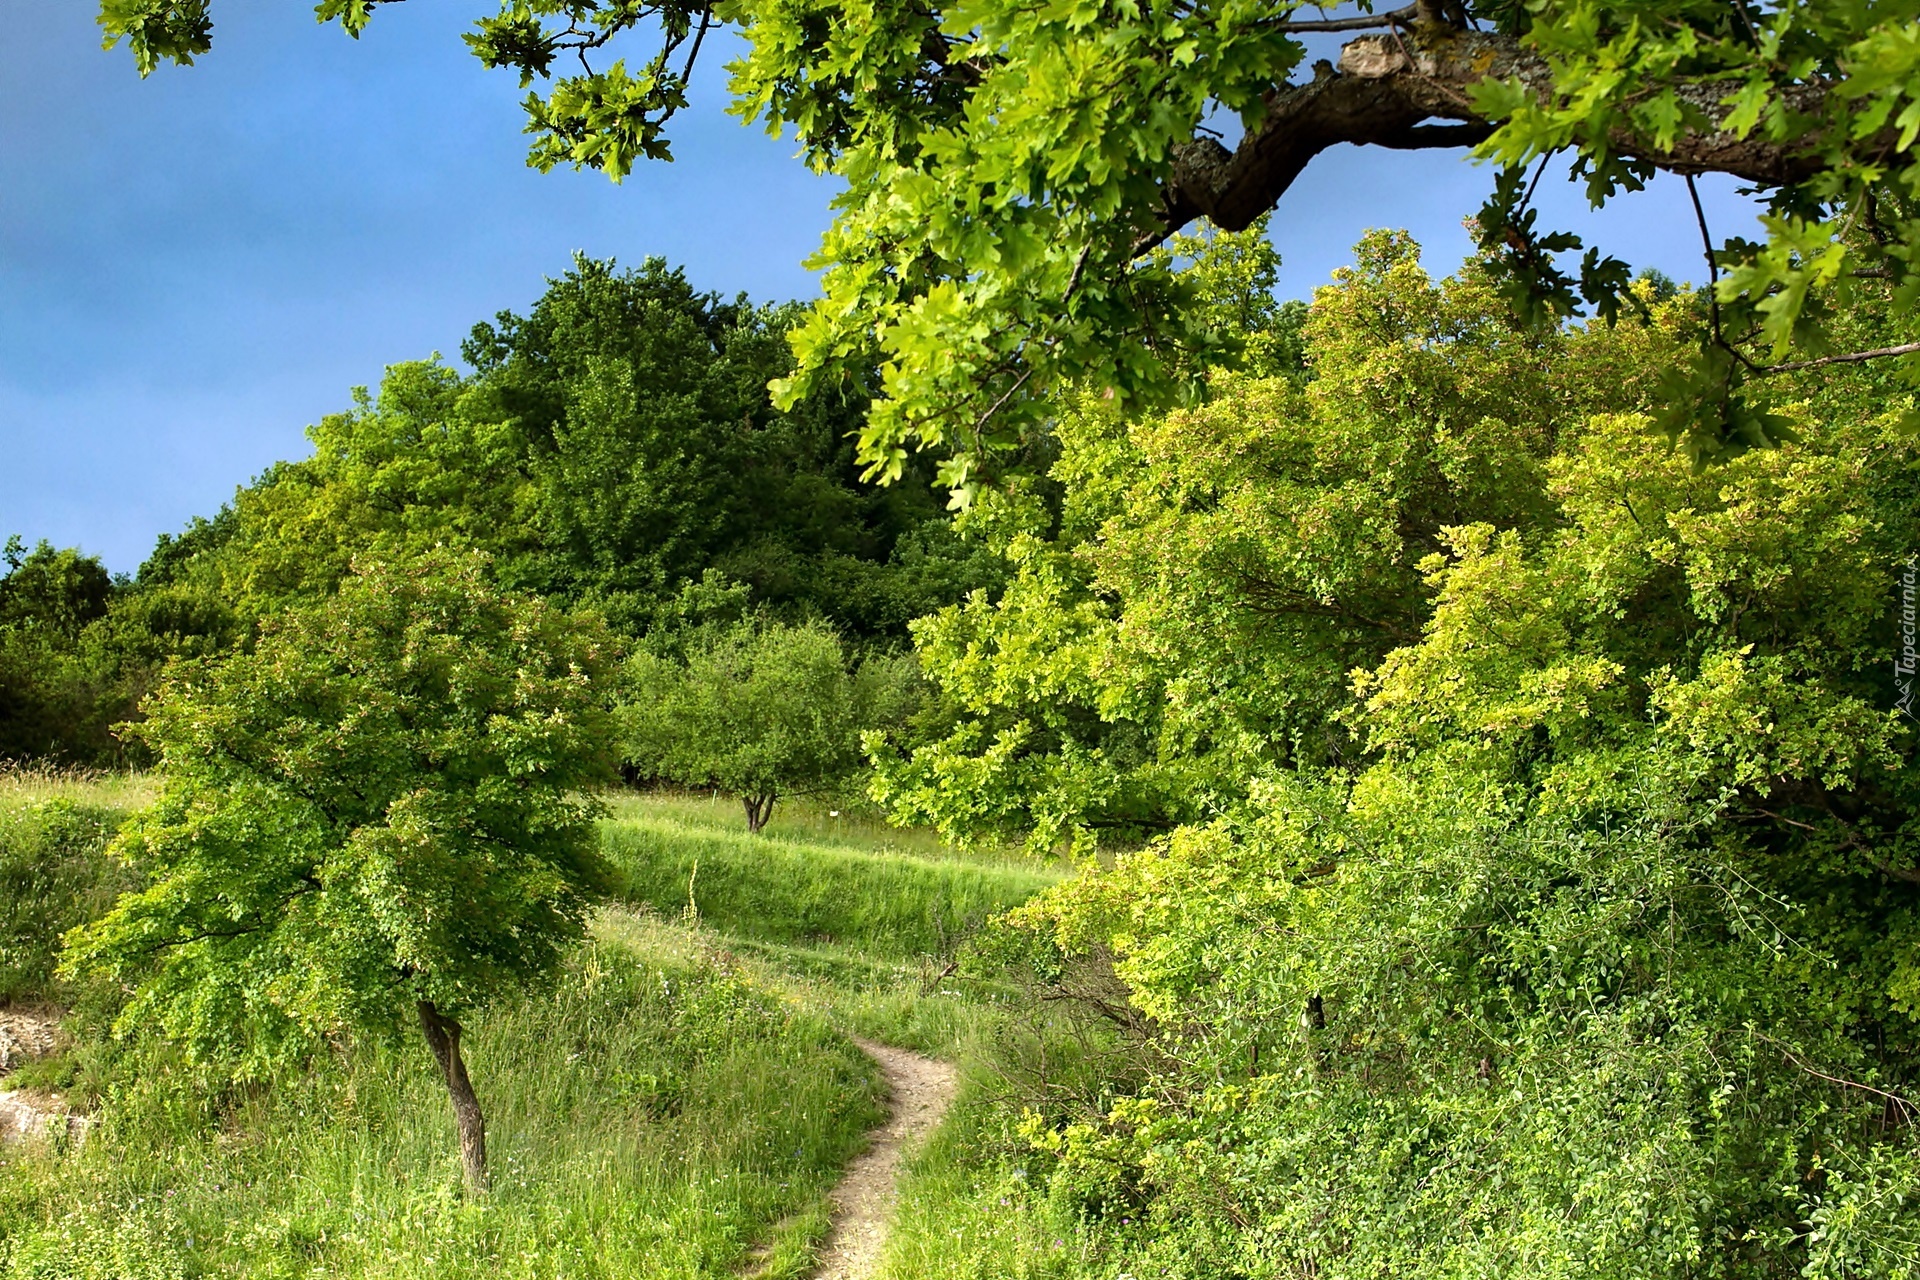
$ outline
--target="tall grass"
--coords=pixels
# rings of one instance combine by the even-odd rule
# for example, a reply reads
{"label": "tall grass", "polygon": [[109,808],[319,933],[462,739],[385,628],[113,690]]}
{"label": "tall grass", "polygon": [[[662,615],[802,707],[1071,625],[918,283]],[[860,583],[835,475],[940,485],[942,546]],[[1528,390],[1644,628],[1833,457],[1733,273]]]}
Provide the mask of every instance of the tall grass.
{"label": "tall grass", "polygon": [[[1005,1025],[1046,1021],[1017,991],[955,971],[950,957],[972,928],[1056,879],[1060,870],[994,854],[958,855],[932,838],[819,806],[785,807],[767,836],[748,836],[731,802],[709,796],[616,796],[603,841],[639,911],[609,910],[553,990],[506,1003],[471,1023],[465,1047],[488,1118],[495,1189],[482,1198],[465,1195],[446,1095],[425,1048],[412,1037],[342,1047],[310,1068],[243,1089],[210,1087],[209,1076],[160,1043],[113,1044],[81,1024],[68,1058],[29,1069],[31,1078],[97,1101],[95,1128],[80,1150],[26,1147],[0,1152],[0,1275],[28,1280],[186,1280],[190,1277],[699,1278],[748,1274],[786,1280],[806,1274],[825,1223],[824,1196],[880,1111],[874,1069],[838,1032],[849,1031],[961,1060],[967,1085],[953,1120],[912,1166],[882,1277],[1091,1276],[1109,1269],[1067,1208],[1029,1197],[1006,1089]],[[114,886],[100,852],[122,810],[150,796],[144,779],[15,771],[0,778],[0,868],[10,848],[17,868],[69,865],[68,889],[20,896],[36,940],[22,990],[44,994],[59,930],[104,908]]]}
{"label": "tall grass", "polygon": [[0,1157],[0,1273],[26,1280],[171,1280],[174,1276],[547,1277],[726,1277],[783,1219],[817,1217],[820,1198],[880,1112],[872,1066],[817,1016],[758,996],[735,976],[603,940],[582,950],[554,992],[504,1006],[470,1027],[470,1066],[487,1111],[495,1189],[482,1198],[463,1195],[450,1110],[425,1048],[411,1039],[363,1045],[261,1087],[212,1099],[192,1088],[193,1072],[158,1045],[134,1050],[81,1150],[22,1149]]}
{"label": "tall grass", "polygon": [[[635,883],[651,887],[652,914],[610,916],[604,927],[635,945],[717,960],[789,1006],[818,1010],[846,1031],[960,1061],[963,1091],[945,1125],[909,1163],[877,1280],[1104,1280],[1126,1271],[1111,1230],[1088,1227],[1075,1200],[1049,1188],[1048,1164],[1017,1132],[1036,1062],[1045,1073],[1091,1078],[1098,1068],[1086,1061],[1085,1027],[1070,1027],[1025,993],[930,956],[941,930],[925,922],[957,898],[955,884],[990,885],[995,910],[1014,904],[1057,877],[1058,870],[1010,861],[998,864],[956,859],[931,842],[908,854],[877,829],[822,838],[756,838],[731,829],[730,812],[696,800],[631,798],[605,828],[605,848]],[[702,858],[693,884],[698,923],[690,930],[682,920],[692,857]]]}
{"label": "tall grass", "polygon": [[694,918],[740,938],[784,944],[838,944],[885,956],[951,955],[961,940],[990,917],[1015,905],[1058,878],[1059,872],[1032,863],[957,861],[861,847],[853,840],[832,843],[688,824],[670,809],[635,804],[603,826],[603,849],[618,871],[621,895],[667,916]]}
{"label": "tall grass", "polygon": [[784,1005],[817,1013],[837,1030],[953,1060],[970,1052],[1000,1015],[1000,1008],[1012,995],[1001,989],[946,972],[945,966],[922,959],[900,959],[865,954],[842,947],[801,947],[744,939],[642,913],[616,911],[605,914],[595,927],[605,936],[651,953],[681,955],[690,963],[713,964],[733,973],[757,992]]}
{"label": "tall grass", "polygon": [[[67,993],[54,975],[63,932],[103,913],[119,893],[134,886],[134,876],[106,856],[106,845],[122,820],[122,810],[41,791],[37,782],[34,788],[0,792],[0,1005],[61,1001]],[[83,798],[97,794],[91,787],[74,788]]]}
{"label": "tall grass", "polygon": [[873,1280],[1094,1280],[1129,1274],[1105,1234],[1089,1228],[1070,1205],[1056,1202],[1039,1167],[1014,1130],[1014,1113],[989,1093],[992,1072],[987,1063],[976,1062],[964,1083],[962,1095],[945,1125],[910,1162],[884,1255]]}
{"label": "tall grass", "polygon": [[158,794],[158,778],[153,774],[114,772],[74,766],[0,760],[0,810],[59,799],[79,805],[125,812],[145,806]]}

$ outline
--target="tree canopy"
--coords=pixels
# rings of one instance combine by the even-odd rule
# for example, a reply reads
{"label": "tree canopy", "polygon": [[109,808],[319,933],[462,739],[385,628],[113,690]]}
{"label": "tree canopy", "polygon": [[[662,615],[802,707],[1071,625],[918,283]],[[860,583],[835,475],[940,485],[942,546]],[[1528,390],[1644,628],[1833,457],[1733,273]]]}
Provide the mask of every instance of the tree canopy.
{"label": "tree canopy", "polygon": [[[1328,18],[1293,0],[948,5],[841,0],[506,0],[466,37],[479,58],[547,88],[528,97],[533,164],[595,167],[621,178],[639,159],[669,156],[667,133],[712,26],[736,24],[750,48],[729,70],[737,112],[799,138],[807,163],[848,183],[819,254],[826,294],[793,339],[801,361],[783,396],[880,372],[860,456],[876,472],[896,477],[917,445],[947,450],[942,478],[961,487],[1047,416],[1053,389],[1084,379],[1151,408],[1193,388],[1190,353],[1207,345],[1177,268],[1146,253],[1198,217],[1237,231],[1275,205],[1316,155],[1342,142],[1400,149],[1473,146],[1497,168],[1478,226],[1501,283],[1539,317],[1634,306],[1628,264],[1537,224],[1526,168],[1564,158],[1597,204],[1640,188],[1653,172],[1735,174],[1767,198],[1760,236],[1707,238],[1716,308],[1668,397],[1685,409],[1669,423],[1704,457],[1781,439],[1787,424],[1746,404],[1743,383],[1803,361],[1845,361],[1920,350],[1904,328],[1873,347],[1841,347],[1827,320],[1863,279],[1887,284],[1904,309],[1920,291],[1914,215],[1920,79],[1911,4],[1681,0],[1429,0]],[[211,45],[210,0],[102,0],[107,42],[127,41],[143,74],[165,58],[189,62]],[[322,0],[315,13],[356,33],[372,18],[376,0]],[[1345,40],[1335,56],[1312,61],[1312,41]]]}
{"label": "tree canopy", "polygon": [[820,394],[780,411],[772,405],[766,383],[792,366],[784,338],[798,308],[704,295],[659,258],[631,271],[580,257],[523,315],[506,312],[475,328],[462,350],[475,371],[466,377],[434,361],[392,365],[377,393],[357,392],[354,407],[310,428],[314,456],[274,467],[237,495],[231,513],[163,543],[143,576],[202,582],[243,608],[264,612],[332,589],[355,556],[404,557],[441,544],[483,550],[498,581],[569,606],[598,608],[622,633],[637,634],[674,608],[682,589],[713,571],[748,585],[754,604],[801,616],[825,616],[859,638],[900,637],[910,619],[986,581],[924,485],[881,491],[860,484],[849,434],[865,407],[857,388]]}
{"label": "tree canopy", "polygon": [[816,623],[793,625],[755,619],[700,629],[676,646],[681,652],[641,651],[628,660],[617,715],[623,760],[640,777],[727,790],[741,797],[750,831],[761,830],[779,799],[849,787],[862,768],[861,732],[899,723],[910,709],[913,681],[910,658],[856,657],[834,632]]}
{"label": "tree canopy", "polygon": [[390,365],[377,391],[355,390],[352,406],[309,427],[313,456],[269,467],[218,513],[161,538],[136,576],[119,579],[78,550],[9,542],[0,576],[0,759],[37,756],[90,764],[139,762],[145,747],[115,735],[172,657],[204,655],[244,641],[261,619],[332,593],[357,559],[398,563],[442,547],[484,552],[494,581],[571,609],[593,609],[627,638],[697,620],[708,597],[792,622],[823,618],[856,646],[898,647],[912,619],[998,581],[998,559],[954,535],[951,516],[924,482],[881,489],[861,483],[851,438],[866,404],[858,393],[823,392],[781,411],[772,404],[767,381],[792,366],[785,336],[801,308],[704,294],[659,258],[630,270],[580,257],[521,315],[507,311],[476,327],[463,348],[470,374],[431,359]]}
{"label": "tree canopy", "polygon": [[1914,720],[1896,704],[1892,607],[1920,520],[1920,457],[1884,368],[1802,371],[1767,389],[1798,404],[1802,438],[1698,469],[1653,430],[1668,368],[1688,352],[1702,300],[1636,286],[1647,316],[1544,331],[1507,307],[1486,265],[1435,282],[1406,237],[1376,233],[1311,308],[1297,376],[1219,376],[1207,404],[1127,418],[1097,398],[1061,415],[1060,453],[1044,480],[988,491],[967,517],[1010,561],[1003,597],[974,596],[915,627],[937,712],[881,758],[875,789],[899,813],[966,834],[1096,846],[1104,856],[1018,913],[999,952],[1053,1001],[1122,990],[1095,1008],[1135,1050],[1133,1082],[1036,1104],[1025,1129],[1049,1195],[1103,1228],[1135,1275],[1905,1276],[1911,1272],[1920,1047],[1920,801]]}
{"label": "tree canopy", "polygon": [[167,659],[212,653],[235,641],[239,632],[233,610],[218,596],[194,584],[116,579],[97,558],[42,542],[30,551],[15,537],[6,550],[7,573],[0,580],[0,760],[36,757],[88,764],[125,760],[125,746],[114,738],[113,726],[129,715]]}
{"label": "tree canopy", "polygon": [[461,1018],[501,992],[545,977],[584,928],[585,913],[603,884],[591,802],[577,791],[609,774],[603,701],[593,682],[608,662],[608,639],[591,625],[487,584],[479,559],[438,551],[400,567],[360,565],[331,596],[268,621],[252,649],[174,668],[139,731],[158,753],[162,795],[122,831],[115,849],[146,874],[147,884],[70,938],[66,962],[75,972],[108,974],[133,990],[116,1024],[124,1030],[150,1022],[207,1056],[248,1071],[353,1032],[385,1034],[416,1018],[447,1078],[470,1180],[485,1182],[484,1127],[460,1052]]}

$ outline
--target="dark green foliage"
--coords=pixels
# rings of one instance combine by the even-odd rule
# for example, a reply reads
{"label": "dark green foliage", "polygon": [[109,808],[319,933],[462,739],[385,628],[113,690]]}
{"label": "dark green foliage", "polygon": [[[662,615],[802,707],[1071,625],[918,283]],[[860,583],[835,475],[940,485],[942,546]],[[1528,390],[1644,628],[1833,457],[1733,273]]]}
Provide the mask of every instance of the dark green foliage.
{"label": "dark green foliage", "polygon": [[310,428],[314,457],[272,465],[216,515],[161,538],[132,581],[113,581],[98,560],[75,551],[8,542],[6,577],[0,579],[0,758],[46,757],[93,765],[143,763],[143,747],[112,730],[132,719],[169,660],[218,652],[246,640],[260,619],[335,591],[354,560],[400,562],[444,546],[486,552],[499,584],[599,613],[628,636],[713,618],[696,600],[702,589],[742,588],[731,616],[753,610],[794,621],[825,619],[856,643],[898,643],[911,619],[1000,580],[996,559],[958,538],[920,473],[886,489],[861,482],[852,443],[866,403],[857,388],[773,409],[766,384],[791,366],[786,334],[798,310],[703,295],[658,258],[631,272],[581,257],[527,312],[477,326],[463,350],[477,372],[467,378],[430,361],[391,366],[377,393]]}
{"label": "dark green foliage", "polygon": [[140,567],[134,581],[142,587],[169,585],[190,576],[195,560],[215,554],[233,538],[238,528],[236,513],[231,506],[224,506],[212,519],[195,516],[179,535],[160,533],[154,550]]}
{"label": "dark green foliage", "polygon": [[311,428],[314,457],[273,467],[236,498],[233,511],[162,544],[140,579],[204,581],[246,613],[259,614],[333,589],[355,556],[396,559],[442,545],[484,550],[500,583],[573,607],[593,607],[626,634],[639,634],[671,615],[682,589],[712,573],[747,584],[754,604],[793,617],[826,617],[854,636],[900,636],[908,620],[987,581],[984,558],[957,544],[924,481],[879,489],[859,483],[850,437],[865,407],[860,396],[817,396],[778,413],[766,388],[791,363],[784,336],[795,311],[698,293],[681,272],[654,258],[632,272],[582,258],[522,316],[506,313],[476,328],[463,350],[477,372],[466,378],[431,362],[392,366],[378,392]]}
{"label": "dark green foliage", "polygon": [[163,581],[145,587],[112,578],[98,559],[42,542],[25,554],[17,537],[8,543],[8,574],[0,580],[0,760],[38,757],[85,765],[127,763],[130,748],[114,734],[113,726],[133,716],[138,703],[170,657],[213,652],[235,641],[239,632],[233,610],[203,584]]}
{"label": "dark green foliage", "polygon": [[43,630],[71,642],[88,623],[106,614],[114,585],[109,574],[96,558],[84,556],[74,549],[56,550],[44,540],[30,553],[21,554],[18,538],[9,542],[5,558],[9,572],[0,581],[0,627]]}
{"label": "dark green foliage", "polygon": [[18,537],[7,545],[7,575],[0,579],[0,759],[50,755],[90,761],[107,751],[106,723],[119,703],[104,686],[106,673],[80,656],[81,633],[106,615],[115,586],[99,561],[72,549],[56,550],[44,541],[24,555]]}
{"label": "dark green foliage", "polygon": [[652,258],[634,272],[582,258],[522,317],[503,312],[496,325],[478,325],[462,352],[479,373],[470,411],[512,420],[524,435],[530,494],[523,515],[537,543],[501,570],[531,590],[595,604],[629,627],[643,623],[681,585],[713,569],[750,585],[756,602],[833,619],[856,635],[891,634],[971,580],[952,546],[924,480],[882,489],[858,483],[852,437],[867,405],[859,388],[805,399],[783,413],[773,409],[766,385],[791,367],[786,331],[799,319],[796,306],[765,307],[696,292],[681,271]]}

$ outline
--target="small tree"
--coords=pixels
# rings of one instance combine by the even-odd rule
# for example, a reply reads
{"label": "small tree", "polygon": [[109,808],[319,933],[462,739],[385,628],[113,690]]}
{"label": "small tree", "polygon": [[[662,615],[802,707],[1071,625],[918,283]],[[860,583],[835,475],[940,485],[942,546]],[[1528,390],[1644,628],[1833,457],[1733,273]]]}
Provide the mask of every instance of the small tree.
{"label": "small tree", "polygon": [[336,596],[270,621],[252,652],[179,666],[137,731],[156,751],[165,785],[158,801],[119,836],[117,852],[151,872],[150,888],[123,897],[107,916],[68,935],[66,968],[112,976],[133,989],[119,1029],[151,1021],[204,1056],[228,1059],[243,1076],[352,1031],[393,1033],[416,1020],[447,1083],[469,1186],[486,1185],[484,1120],[461,1053],[462,1018],[494,995],[550,975],[604,882],[592,824],[596,806],[570,794],[598,777],[606,726],[592,682],[605,652],[603,632],[546,606],[487,586],[482,559],[437,552],[407,567],[357,566]]}
{"label": "small tree", "polygon": [[750,622],[697,635],[682,660],[643,652],[628,662],[628,699],[619,711],[624,755],[636,772],[695,787],[715,787],[740,795],[750,831],[759,832],[770,818],[778,797],[823,791],[845,782],[861,767],[860,731],[898,716],[912,682],[911,660],[876,658],[856,665],[838,636],[824,625]]}

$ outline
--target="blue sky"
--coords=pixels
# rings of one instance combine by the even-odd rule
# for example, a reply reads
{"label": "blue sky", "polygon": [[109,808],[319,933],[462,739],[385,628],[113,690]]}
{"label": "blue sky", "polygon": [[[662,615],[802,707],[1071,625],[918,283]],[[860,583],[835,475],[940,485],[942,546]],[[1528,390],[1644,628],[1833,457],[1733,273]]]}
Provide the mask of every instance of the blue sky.
{"label": "blue sky", "polygon": [[[11,54],[0,67],[0,532],[83,547],[122,572],[134,570],[160,534],[214,509],[270,462],[305,455],[304,426],[347,403],[350,386],[377,382],[383,365],[440,351],[452,357],[473,322],[529,303],[576,250],[633,262],[654,253],[684,266],[698,287],[771,299],[817,292],[801,263],[825,226],[831,188],[792,159],[792,147],[724,114],[719,57],[674,136],[678,163],[645,167],[618,188],[597,174],[526,169],[516,80],[481,68],[457,38],[480,5],[431,0],[380,8],[361,41],[315,23],[301,0],[229,0],[216,6],[215,50],[193,68],[164,67],[142,82],[125,51],[101,51],[91,0],[12,0],[8,17]],[[1400,154],[1345,148],[1317,160],[1274,216],[1287,294],[1307,296],[1368,226],[1408,226],[1444,271],[1468,248],[1459,224],[1482,200],[1489,176],[1454,153]],[[1544,216],[1603,234],[1609,250],[1684,280],[1701,276],[1699,247],[1683,187],[1667,182],[1594,218],[1575,189],[1543,183]],[[1739,228],[1731,183],[1709,188],[1721,232]]]}

